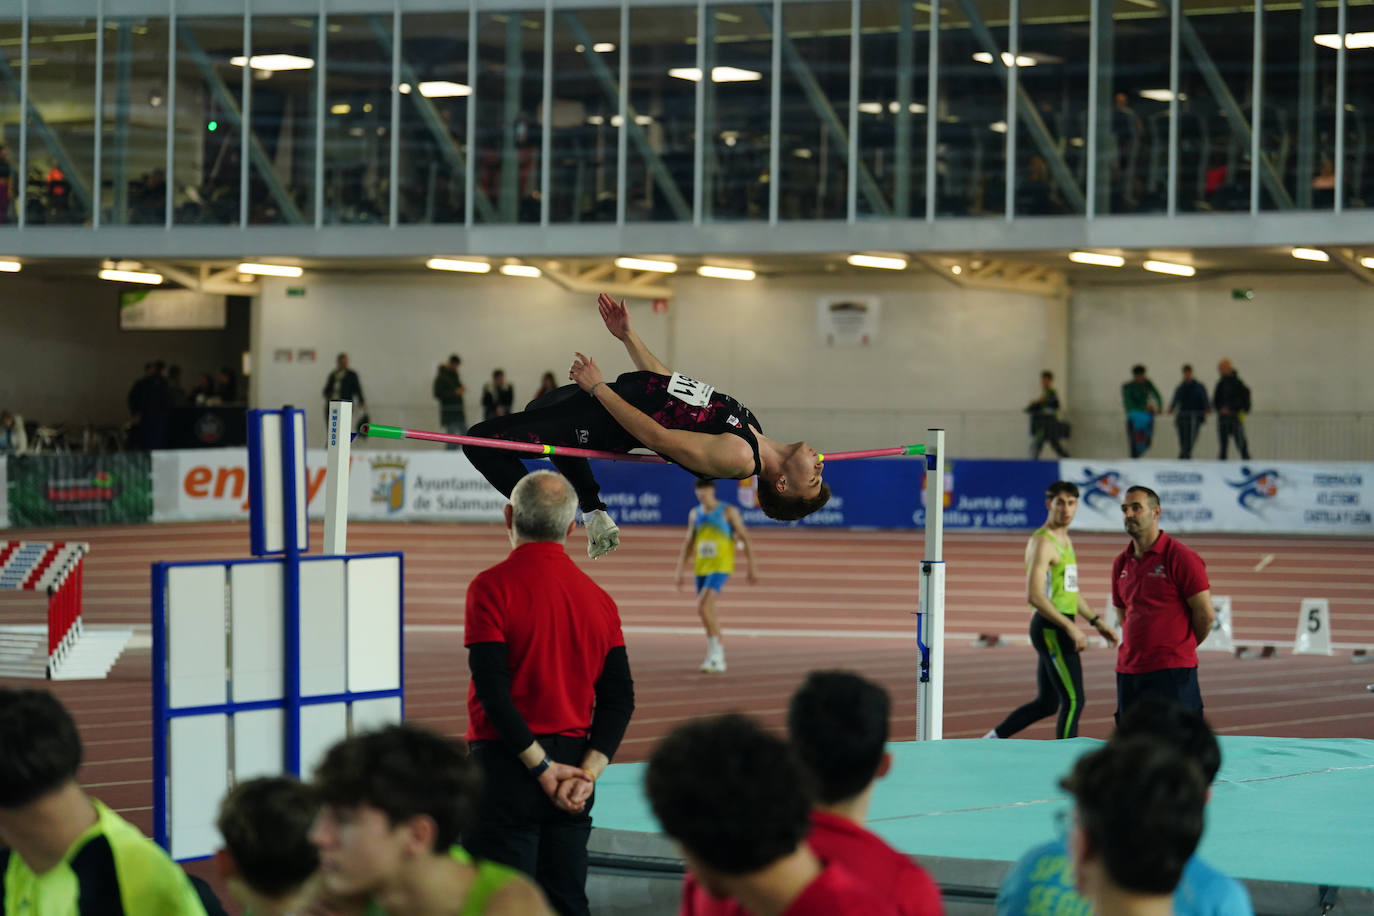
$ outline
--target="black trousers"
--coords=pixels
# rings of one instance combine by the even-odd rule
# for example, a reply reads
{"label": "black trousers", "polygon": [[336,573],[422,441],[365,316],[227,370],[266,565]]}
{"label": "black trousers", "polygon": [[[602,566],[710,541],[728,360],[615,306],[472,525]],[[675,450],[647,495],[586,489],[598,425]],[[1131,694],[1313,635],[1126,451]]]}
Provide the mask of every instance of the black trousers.
{"label": "black trousers", "polygon": [[1203,415],[1196,412],[1188,412],[1180,411],[1175,420],[1180,448],[1179,459],[1191,459],[1197,436],[1203,422]]}
{"label": "black trousers", "polygon": [[1139,699],[1148,695],[1160,696],[1202,713],[1203,708],[1196,668],[1173,668],[1137,674],[1127,674],[1118,672],[1116,676],[1118,700],[1116,715],[1117,721]]}
{"label": "black trousers", "polygon": [[[490,860],[516,869],[531,877],[542,889],[559,916],[590,916],[585,888],[588,865],[587,844],[592,824],[590,813],[595,794],[582,814],[569,814],[555,807],[515,753],[499,742],[474,742],[471,747],[472,758],[481,766],[487,782],[476,826],[463,839],[463,846],[476,858]],[[554,761],[580,766],[587,742],[585,738],[540,735],[536,738]]]}
{"label": "black trousers", "polygon": [[1233,415],[1218,416],[1218,434],[1220,442],[1220,449],[1219,458],[1223,460],[1227,459],[1228,445],[1228,439],[1234,437],[1241,459],[1250,460],[1248,445],[1244,429],[1244,424],[1238,416]]}
{"label": "black trousers", "polygon": [[[534,400],[521,412],[493,418],[469,427],[468,436],[618,451],[627,451],[637,445],[594,398],[575,385],[566,385]],[[468,445],[463,452],[476,469],[498,490],[508,497],[518,481],[528,473],[519,452]],[[605,508],[589,460],[554,455],[551,462],[574,486],[583,513]]]}
{"label": "black trousers", "polygon": [[1056,738],[1076,738],[1084,700],[1084,692],[1080,657],[1068,636],[1037,613],[1033,616],[1030,627],[1030,639],[1038,655],[1037,674],[1037,695],[1034,700],[1017,708],[995,728],[998,737],[1008,738],[1034,723],[1058,712]]}

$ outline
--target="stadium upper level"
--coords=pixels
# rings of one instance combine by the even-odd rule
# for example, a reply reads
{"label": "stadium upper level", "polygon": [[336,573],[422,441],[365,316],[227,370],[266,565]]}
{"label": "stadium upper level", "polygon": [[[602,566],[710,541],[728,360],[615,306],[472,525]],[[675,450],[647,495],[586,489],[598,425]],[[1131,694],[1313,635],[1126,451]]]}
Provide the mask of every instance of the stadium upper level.
{"label": "stadium upper level", "polygon": [[0,253],[35,257],[278,254],[336,257],[449,253],[526,254],[1013,250],[1141,246],[1352,245],[1370,241],[1373,197],[1374,4],[1369,0],[1296,0],[1259,5],[1217,0],[856,0],[725,2],[550,0],[210,0],[11,0],[0,13],[0,118],[2,128]]}

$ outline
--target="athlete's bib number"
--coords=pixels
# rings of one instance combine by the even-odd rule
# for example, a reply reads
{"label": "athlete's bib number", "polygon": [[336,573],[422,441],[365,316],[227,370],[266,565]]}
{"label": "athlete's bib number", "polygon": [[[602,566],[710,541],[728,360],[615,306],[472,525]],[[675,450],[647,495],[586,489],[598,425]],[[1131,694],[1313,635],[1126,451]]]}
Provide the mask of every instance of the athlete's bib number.
{"label": "athlete's bib number", "polygon": [[692,406],[705,407],[709,406],[710,398],[715,391],[714,387],[705,383],[675,372],[670,378],[668,386],[668,393],[680,400]]}
{"label": "athlete's bib number", "polygon": [[1076,564],[1066,564],[1064,571],[1064,591],[1070,593],[1076,593],[1079,591],[1078,580],[1078,572]]}
{"label": "athlete's bib number", "polygon": [[700,540],[696,546],[696,554],[699,559],[714,559],[718,554],[718,543],[713,540]]}

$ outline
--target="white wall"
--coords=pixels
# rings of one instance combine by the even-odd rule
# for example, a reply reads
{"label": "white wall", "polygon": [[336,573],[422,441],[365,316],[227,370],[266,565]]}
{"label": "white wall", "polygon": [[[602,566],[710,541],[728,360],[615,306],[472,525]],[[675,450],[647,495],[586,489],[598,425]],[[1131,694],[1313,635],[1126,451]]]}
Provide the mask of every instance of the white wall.
{"label": "white wall", "polygon": [[[1022,452],[1025,422],[1017,412],[1029,397],[1042,367],[1064,370],[1061,338],[1064,304],[1022,294],[960,291],[935,277],[866,275],[816,275],[742,283],[690,277],[674,278],[677,293],[666,314],[655,314],[647,301],[631,301],[633,324],[651,348],[673,367],[737,396],[758,413],[768,432],[782,437],[805,436],[824,449],[889,445],[923,440],[927,424],[949,422],[958,411],[1011,410],[1013,417],[998,413],[983,450]],[[302,281],[265,282],[254,334],[259,405],[303,404],[322,417],[321,391],[336,352],[347,351],[361,378],[374,421],[434,428],[438,412],[429,390],[437,363],[454,350],[462,356],[470,422],[477,420],[480,386],[494,366],[504,367],[520,402],[531,395],[543,370],[552,369],[562,384],[576,349],[594,356],[608,376],[632,368],[620,344],[602,329],[593,297],[568,293],[548,281],[486,276],[422,274],[311,274]],[[881,335],[867,348],[828,348],[817,339],[816,302],[822,294],[874,294],[882,301]],[[317,348],[320,362],[306,365],[273,362],[274,348]],[[305,286],[305,296],[286,296],[287,287]],[[310,425],[317,441],[322,433],[322,421]]]}

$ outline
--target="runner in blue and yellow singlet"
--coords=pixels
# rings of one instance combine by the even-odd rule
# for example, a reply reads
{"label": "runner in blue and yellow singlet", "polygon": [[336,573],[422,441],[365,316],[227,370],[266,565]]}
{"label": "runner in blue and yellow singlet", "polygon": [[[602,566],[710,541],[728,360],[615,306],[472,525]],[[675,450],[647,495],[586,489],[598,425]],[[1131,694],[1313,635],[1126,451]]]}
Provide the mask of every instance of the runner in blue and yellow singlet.
{"label": "runner in blue and yellow singlet", "polygon": [[1113,646],[1118,642],[1116,633],[1093,612],[1080,590],[1076,557],[1068,530],[1078,507],[1079,491],[1073,483],[1058,480],[1046,489],[1047,519],[1045,525],[1033,532],[1026,546],[1027,597],[1035,613],[1030,624],[1030,638],[1038,657],[1036,698],[1015,710],[984,738],[1006,738],[1059,711],[1055,734],[1059,739],[1076,737],[1084,700],[1080,653],[1088,646],[1088,636],[1076,623],[1079,614]]}
{"label": "runner in blue and yellow singlet", "polygon": [[715,480],[697,480],[695,490],[699,505],[690,511],[686,537],[675,571],[675,585],[681,589],[685,562],[693,556],[698,600],[698,611],[707,633],[708,652],[699,669],[705,673],[724,673],[726,668],[717,612],[715,607],[717,596],[734,570],[735,538],[739,539],[744,548],[747,562],[747,577],[750,585],[758,581],[752,545],[738,507],[718,501]]}

